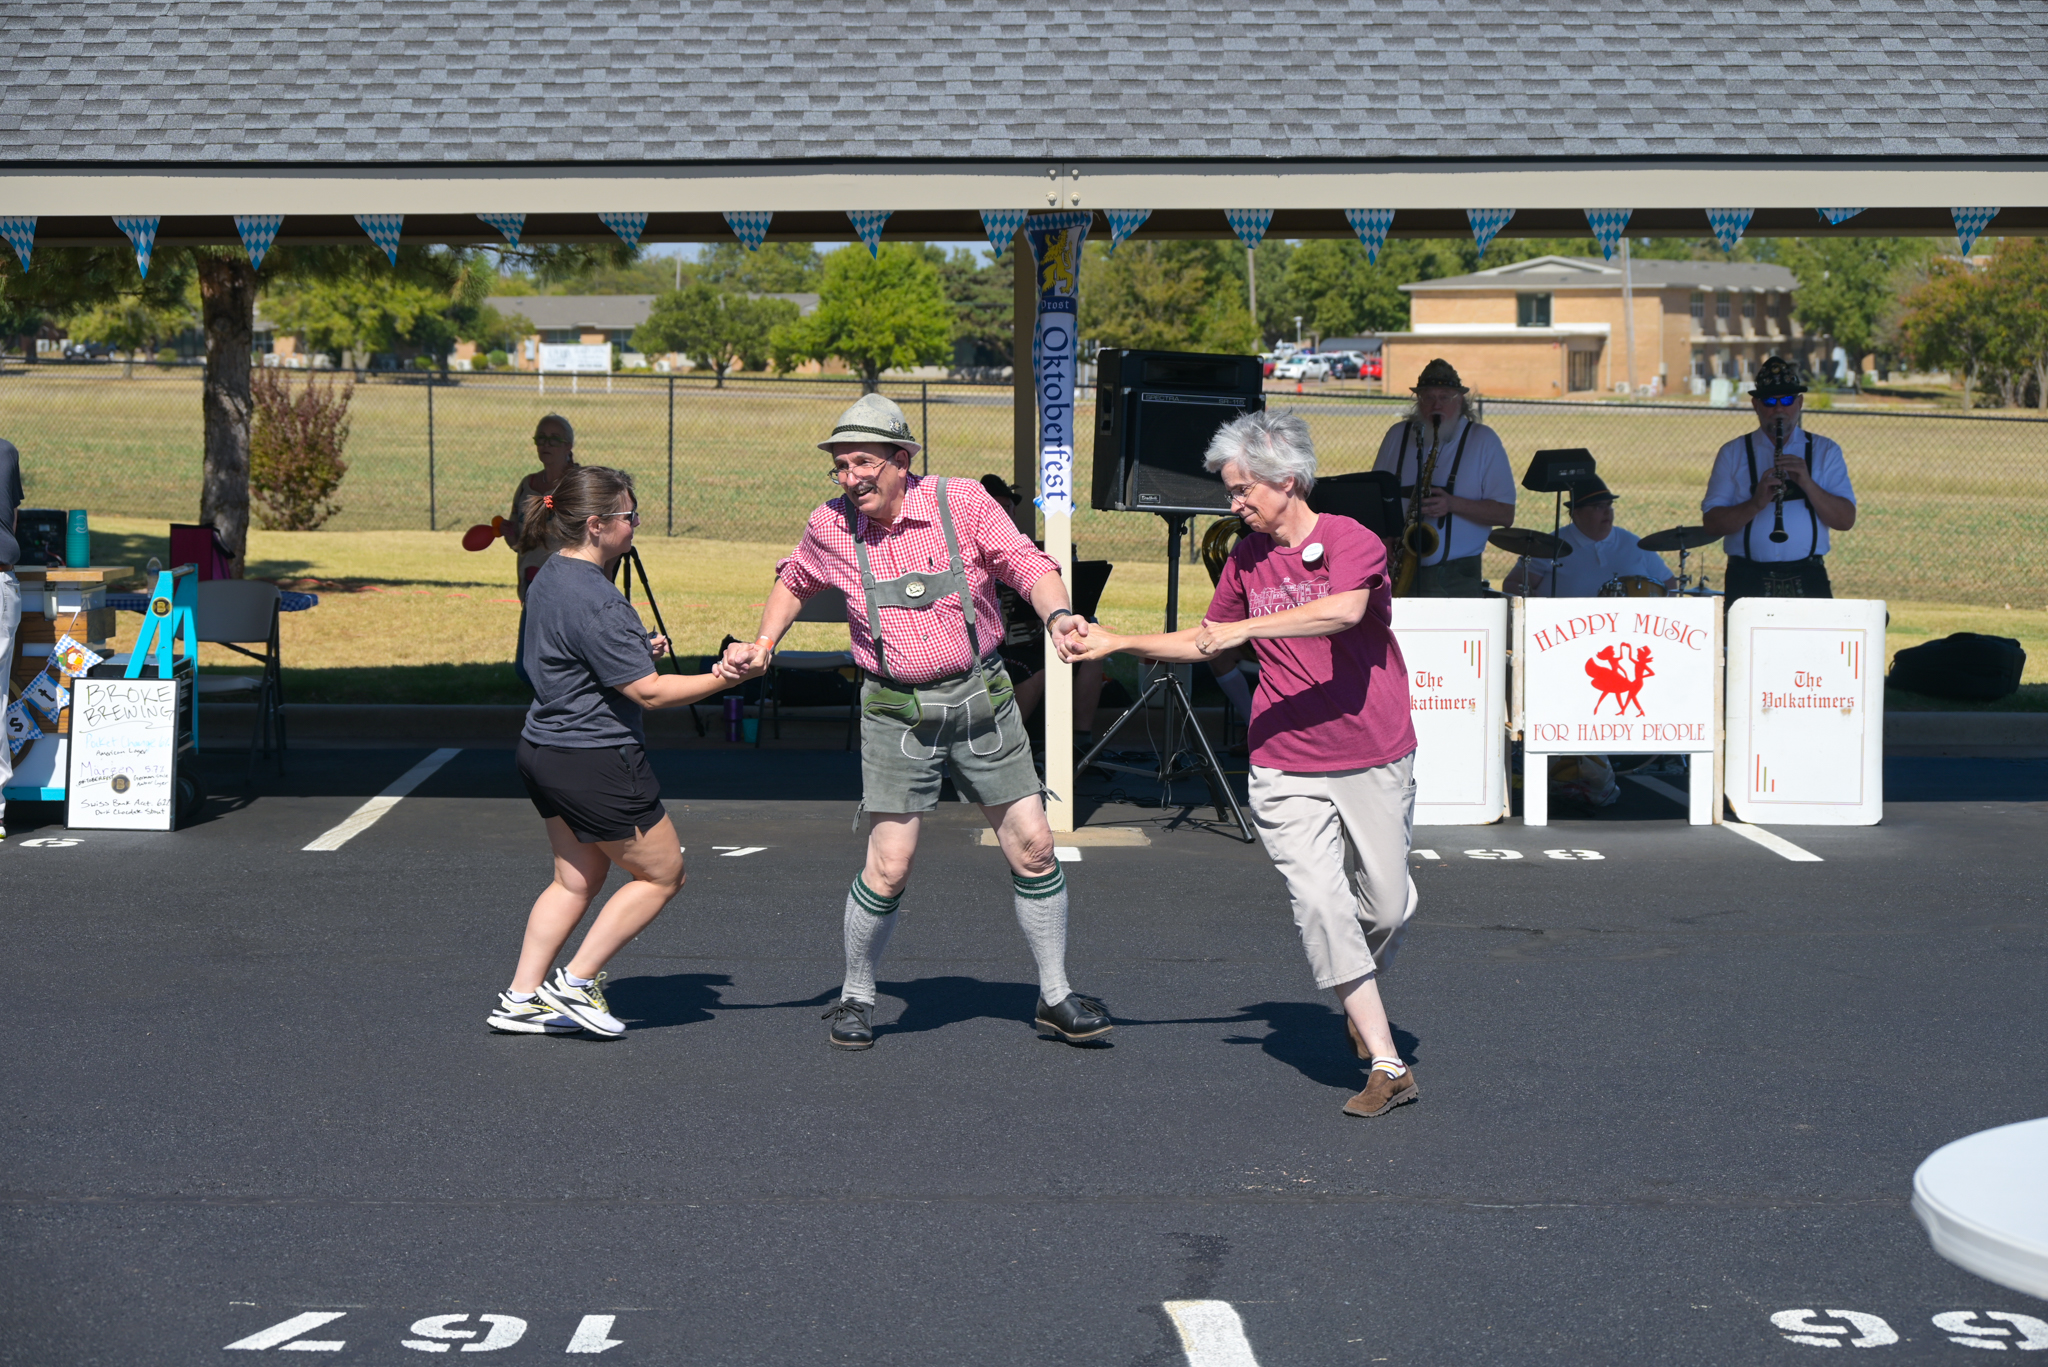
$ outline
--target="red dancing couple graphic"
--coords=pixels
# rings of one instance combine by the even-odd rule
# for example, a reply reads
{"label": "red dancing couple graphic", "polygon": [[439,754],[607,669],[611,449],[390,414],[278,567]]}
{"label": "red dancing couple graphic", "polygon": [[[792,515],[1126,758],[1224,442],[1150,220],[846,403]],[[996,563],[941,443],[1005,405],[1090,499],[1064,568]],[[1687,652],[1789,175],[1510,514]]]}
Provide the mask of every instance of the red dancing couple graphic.
{"label": "red dancing couple graphic", "polygon": [[1586,662],[1584,668],[1598,694],[1593,709],[1596,716],[1602,702],[1609,697],[1617,699],[1617,716],[1627,715],[1627,707],[1633,703],[1637,716],[1644,715],[1639,695],[1645,681],[1655,674],[1650,666],[1652,653],[1648,646],[1637,647],[1625,642],[1603,648]]}

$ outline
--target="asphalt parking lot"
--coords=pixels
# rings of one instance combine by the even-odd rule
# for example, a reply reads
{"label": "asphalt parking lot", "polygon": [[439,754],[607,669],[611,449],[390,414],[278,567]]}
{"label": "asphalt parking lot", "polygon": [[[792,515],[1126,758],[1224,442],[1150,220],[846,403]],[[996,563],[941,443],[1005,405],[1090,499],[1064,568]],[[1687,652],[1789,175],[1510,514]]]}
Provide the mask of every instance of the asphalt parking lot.
{"label": "asphalt parking lot", "polygon": [[1931,1316],[1960,1309],[2048,1317],[2048,1308],[1939,1260],[1906,1206],[1913,1167],[1950,1138],[2048,1112],[2048,932],[2039,859],[2048,833],[2048,761],[1894,761],[1882,827],[1781,831],[1819,861],[1798,863],[1641,793],[1605,819],[1417,830],[1421,913],[1386,991],[1422,1100],[1371,1122],[1338,1111],[1363,1080],[1335,1010],[1309,983],[1276,875],[1259,849],[1128,806],[1102,815],[1147,826],[1148,848],[1084,847],[1071,865],[1074,983],[1108,1001],[1121,1027],[1097,1048],[1052,1043],[1028,1024],[1036,988],[997,852],[977,846],[975,811],[952,805],[934,817],[883,973],[877,1048],[854,1056],[828,1050],[819,1016],[839,984],[839,906],[859,858],[856,763],[842,752],[670,753],[656,757],[691,869],[679,901],[611,969],[624,1040],[494,1036],[483,1024],[548,863],[506,751],[461,750],[335,850],[308,850],[428,751],[294,751],[290,775],[243,792],[240,764],[223,760],[205,821],[173,836],[31,828],[0,843],[0,914],[17,955],[7,1051],[0,1363],[235,1364],[251,1352],[320,1352],[332,1364],[404,1364],[429,1351],[494,1352],[493,1362],[753,1364],[1172,1364],[1793,1363],[1853,1341],[1879,1362],[1974,1361]]}

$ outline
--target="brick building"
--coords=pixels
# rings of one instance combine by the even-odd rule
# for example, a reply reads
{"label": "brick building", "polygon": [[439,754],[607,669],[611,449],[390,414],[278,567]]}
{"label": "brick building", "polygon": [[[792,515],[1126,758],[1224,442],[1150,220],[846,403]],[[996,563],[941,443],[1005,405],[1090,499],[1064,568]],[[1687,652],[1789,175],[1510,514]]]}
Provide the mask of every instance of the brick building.
{"label": "brick building", "polygon": [[[1411,330],[1384,338],[1387,383],[1391,392],[1405,391],[1430,358],[1442,355],[1476,388],[1495,397],[1560,398],[1575,394],[1628,392],[1630,377],[1622,263],[1552,255],[1469,274],[1403,285],[1411,300]],[[1635,393],[1687,392],[1693,380],[1747,380],[1767,355],[1789,351],[1804,356],[1805,343],[1790,311],[1796,280],[1786,267],[1756,263],[1635,260],[1630,266],[1633,307]]]}

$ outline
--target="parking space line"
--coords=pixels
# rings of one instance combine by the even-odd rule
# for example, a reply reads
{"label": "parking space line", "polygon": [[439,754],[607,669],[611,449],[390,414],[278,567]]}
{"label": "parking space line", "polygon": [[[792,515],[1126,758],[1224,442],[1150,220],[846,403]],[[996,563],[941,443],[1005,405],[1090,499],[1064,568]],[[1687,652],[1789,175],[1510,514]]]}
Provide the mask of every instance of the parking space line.
{"label": "parking space line", "polygon": [[1793,862],[1825,862],[1822,858],[1761,827],[1733,821],[1725,821],[1725,828]]}
{"label": "parking space line", "polygon": [[1628,774],[1623,776],[1649,790],[1667,798],[1690,810],[1690,794],[1656,777]]}
{"label": "parking space line", "polygon": [[1083,855],[1079,846],[1070,846],[1056,845],[1054,853],[1057,862],[1082,862]]}
{"label": "parking space line", "polygon": [[1258,1367],[1238,1313],[1230,1302],[1218,1300],[1164,1301],[1163,1306],[1178,1330],[1188,1367]]}
{"label": "parking space line", "polygon": [[461,752],[459,748],[443,748],[435,751],[366,802],[344,821],[302,848],[306,851],[336,851],[361,832],[368,829],[427,778]]}

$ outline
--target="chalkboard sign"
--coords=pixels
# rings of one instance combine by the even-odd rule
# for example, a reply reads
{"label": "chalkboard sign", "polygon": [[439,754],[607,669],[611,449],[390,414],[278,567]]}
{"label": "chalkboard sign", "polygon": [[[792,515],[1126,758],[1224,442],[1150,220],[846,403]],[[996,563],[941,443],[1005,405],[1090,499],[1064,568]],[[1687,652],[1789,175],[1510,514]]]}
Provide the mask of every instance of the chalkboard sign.
{"label": "chalkboard sign", "polygon": [[187,679],[85,678],[73,679],[67,825],[78,829],[173,830],[180,806],[179,769],[182,712],[190,709]]}

